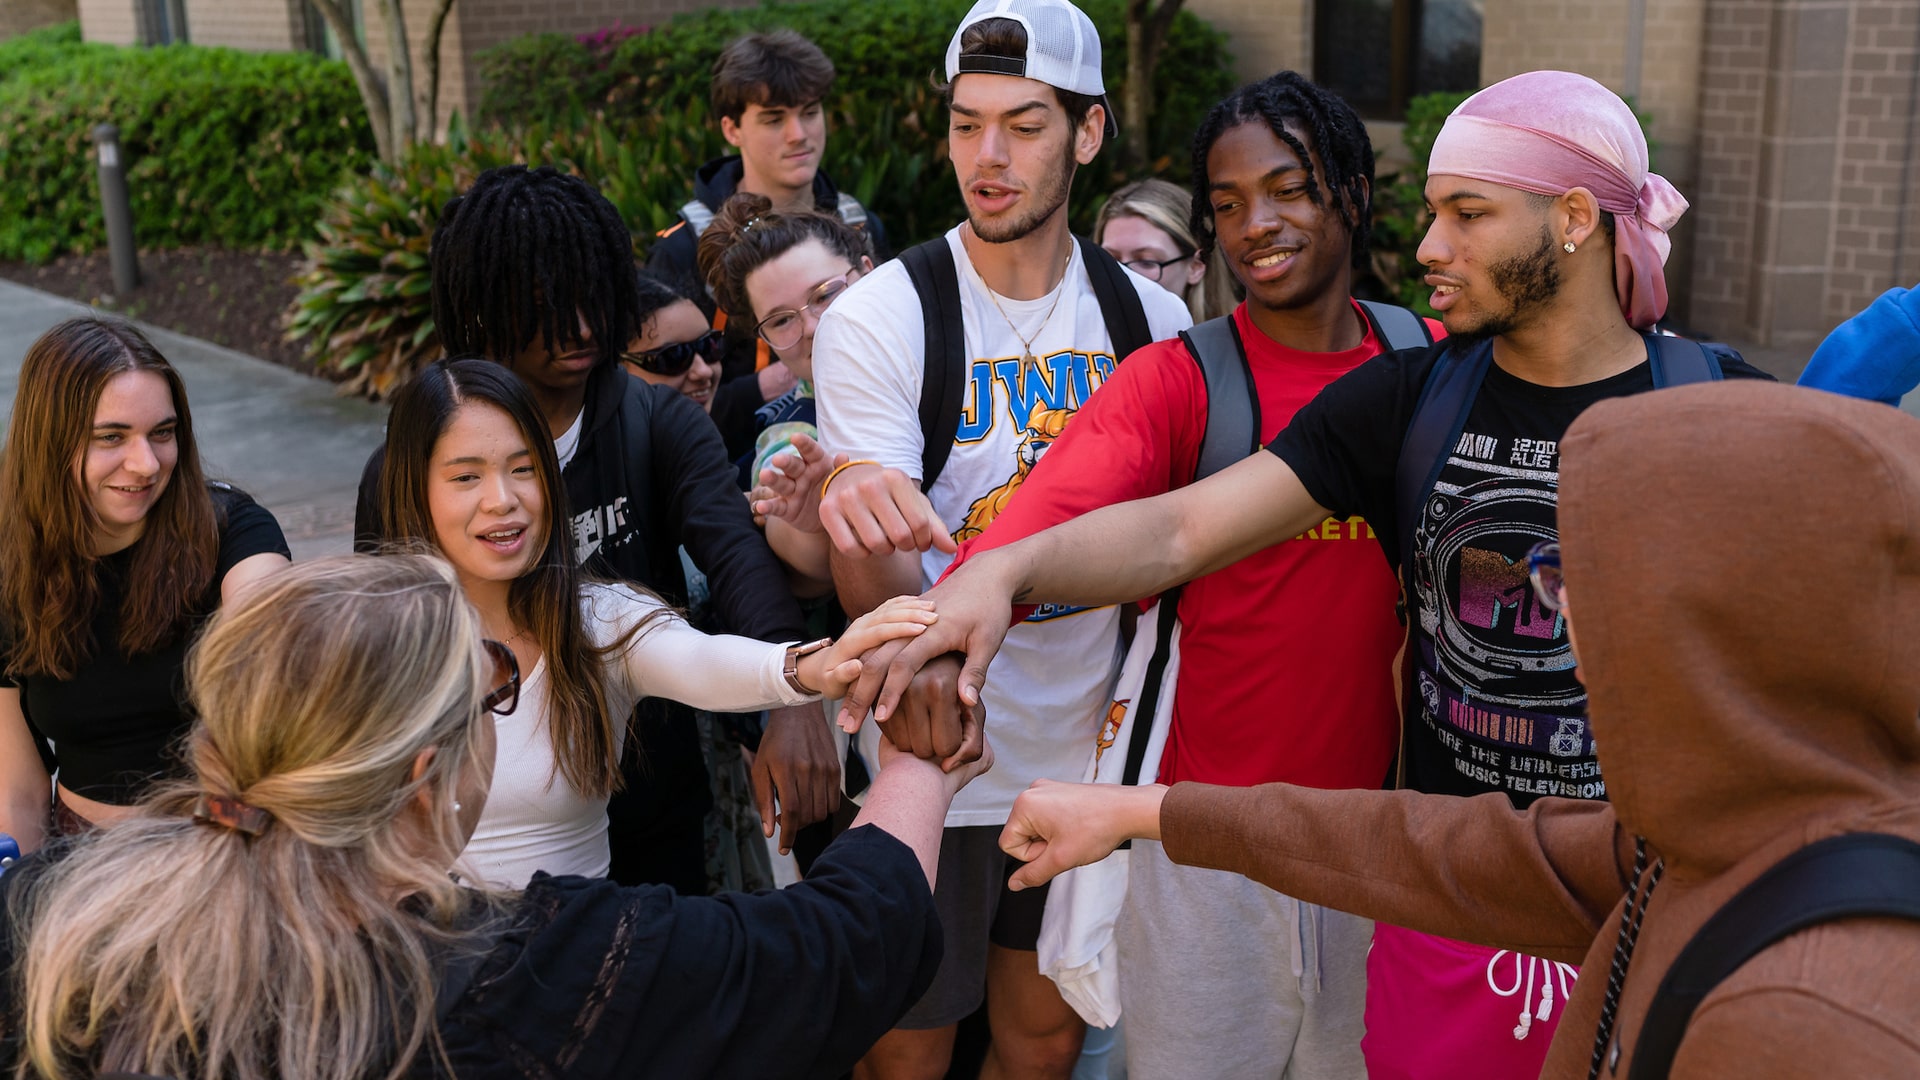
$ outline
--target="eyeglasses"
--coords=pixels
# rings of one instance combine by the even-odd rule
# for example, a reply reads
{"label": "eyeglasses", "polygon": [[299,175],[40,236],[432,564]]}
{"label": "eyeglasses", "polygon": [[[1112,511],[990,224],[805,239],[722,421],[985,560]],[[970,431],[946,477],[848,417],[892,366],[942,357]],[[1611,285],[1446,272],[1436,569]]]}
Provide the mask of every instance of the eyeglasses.
{"label": "eyeglasses", "polygon": [[517,708],[520,686],[520,674],[515,656],[510,647],[499,641],[484,638],[483,643],[494,662],[494,672],[499,684],[482,699],[482,708],[498,716],[510,715]]}
{"label": "eyeglasses", "polygon": [[710,330],[695,339],[666,346],[647,352],[621,354],[622,361],[636,366],[650,373],[665,376],[678,376],[689,370],[697,356],[716,362],[720,359],[723,336],[720,331]]}
{"label": "eyeglasses", "polygon": [[1191,260],[1195,254],[1191,252],[1167,260],[1136,259],[1122,264],[1129,269],[1152,281],[1159,282],[1166,267]]}
{"label": "eyeglasses", "polygon": [[756,333],[774,349],[786,349],[798,344],[804,333],[804,314],[810,313],[817,319],[832,302],[849,287],[852,279],[857,279],[858,273],[853,267],[849,267],[847,274],[828,279],[812,289],[802,307],[798,309],[788,308],[774,311],[759,322]]}
{"label": "eyeglasses", "polygon": [[1564,578],[1562,573],[1560,544],[1556,541],[1549,541],[1536,544],[1526,555],[1528,575],[1538,601],[1547,610],[1558,612],[1561,608],[1560,594],[1564,586]]}

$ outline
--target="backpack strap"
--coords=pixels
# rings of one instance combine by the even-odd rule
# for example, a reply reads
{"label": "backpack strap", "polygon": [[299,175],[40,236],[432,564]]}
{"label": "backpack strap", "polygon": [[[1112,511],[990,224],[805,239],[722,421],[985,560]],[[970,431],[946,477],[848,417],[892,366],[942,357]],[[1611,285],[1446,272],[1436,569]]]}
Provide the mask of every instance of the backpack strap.
{"label": "backpack strap", "polygon": [[923,438],[921,489],[930,490],[949,458],[958,429],[963,400],[966,363],[964,332],[957,268],[948,241],[943,235],[908,249],[899,256],[919,298],[923,316],[923,378],[918,412]]}
{"label": "backpack strap", "polygon": [[1665,1080],[1693,1013],[1709,992],[1754,956],[1788,936],[1823,923],[1857,917],[1896,917],[1920,920],[1920,843],[1884,834],[1862,833],[1827,838],[1792,853],[1734,896],[1695,933],[1664,976],[1639,1031],[1629,1074],[1634,1080]]}
{"label": "backpack strap", "polygon": [[1116,361],[1120,361],[1153,341],[1153,335],[1138,292],[1117,260],[1098,245],[1083,237],[1075,236],[1094,292],[1105,322]]}
{"label": "backpack strap", "polygon": [[1483,342],[1462,353],[1452,348],[1442,349],[1422,389],[1402,445],[1395,472],[1395,494],[1396,526],[1401,545],[1399,555],[1408,603],[1412,595],[1413,536],[1421,511],[1460,435],[1492,361],[1492,342]]}
{"label": "backpack strap", "polygon": [[684,204],[680,209],[680,214],[690,226],[696,239],[710,226],[715,217],[715,213],[697,198]]}
{"label": "backpack strap", "polygon": [[1650,343],[1649,352],[1652,379],[1655,389],[1702,382],[1720,381],[1723,377],[1720,365],[1707,346],[1697,341],[1668,335],[1644,334]]}
{"label": "backpack strap", "polygon": [[845,224],[858,228],[864,226],[868,219],[868,213],[862,204],[853,196],[841,191],[838,195],[835,211],[837,215]]}
{"label": "backpack strap", "polygon": [[1179,336],[1201,370],[1206,391],[1206,425],[1193,479],[1197,481],[1239,462],[1260,448],[1261,422],[1257,390],[1244,347],[1231,315],[1210,319],[1181,332]]}
{"label": "backpack strap", "polygon": [[1177,586],[1160,595],[1156,631],[1156,645],[1144,675],[1136,709],[1133,731],[1128,747],[1121,783],[1128,786],[1138,785],[1165,680],[1165,671],[1171,659],[1172,635],[1178,620],[1177,613],[1181,590]]}
{"label": "backpack strap", "polygon": [[1408,308],[1374,301],[1357,300],[1385,353],[1429,346],[1434,340],[1426,321]]}

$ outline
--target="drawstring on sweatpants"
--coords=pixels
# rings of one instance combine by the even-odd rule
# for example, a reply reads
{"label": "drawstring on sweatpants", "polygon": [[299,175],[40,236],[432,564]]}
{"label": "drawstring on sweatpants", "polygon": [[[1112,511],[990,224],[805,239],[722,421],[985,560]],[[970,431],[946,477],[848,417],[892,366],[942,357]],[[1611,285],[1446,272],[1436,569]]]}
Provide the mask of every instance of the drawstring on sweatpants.
{"label": "drawstring on sweatpants", "polygon": [[[1289,907],[1290,928],[1295,941],[1295,949],[1291,965],[1291,972],[1303,993],[1310,989],[1317,994],[1322,987],[1323,959],[1325,948],[1323,914],[1319,908],[1296,899]],[[1307,936],[1310,930],[1314,938],[1313,963],[1310,988],[1306,970]]]}

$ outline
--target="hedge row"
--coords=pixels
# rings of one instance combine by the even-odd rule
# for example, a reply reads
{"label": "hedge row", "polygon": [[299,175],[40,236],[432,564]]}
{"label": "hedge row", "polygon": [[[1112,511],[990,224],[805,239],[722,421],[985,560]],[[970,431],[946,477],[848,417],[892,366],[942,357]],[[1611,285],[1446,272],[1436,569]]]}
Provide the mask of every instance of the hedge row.
{"label": "hedge row", "polygon": [[0,258],[41,262],[65,252],[89,251],[104,244],[91,129],[102,121],[117,124],[129,181],[136,238],[145,247],[209,244],[240,248],[290,249],[310,236],[332,190],[367,167],[373,144],[357,91],[344,64],[305,54],[262,54],[187,45],[133,49],[80,42],[77,23],[32,32],[0,46],[0,205]]}
{"label": "hedge row", "polygon": [[[935,86],[952,31],[971,6],[970,0],[815,0],[809,3],[768,3],[756,9],[700,11],[644,33],[603,34],[584,40],[557,34],[534,35],[503,44],[479,57],[485,90],[477,112],[482,123],[516,128],[590,121],[631,143],[665,149],[620,181],[630,187],[634,229],[649,233],[671,224],[675,209],[688,198],[692,167],[728,151],[706,106],[712,61],[728,41],[751,30],[789,26],[821,45],[838,69],[829,107],[828,171],[841,186],[875,210],[902,244],[938,235],[964,214],[946,154],[947,116]],[[1181,12],[1170,32],[1157,69],[1146,172],[1184,178],[1191,134],[1209,106],[1235,86],[1224,35],[1190,12]],[[1126,55],[1124,0],[1086,0],[1082,6],[1101,30],[1105,79],[1114,103],[1122,101]],[[1108,147],[1076,180],[1075,225],[1088,228],[1100,194],[1123,182],[1118,147]]]}

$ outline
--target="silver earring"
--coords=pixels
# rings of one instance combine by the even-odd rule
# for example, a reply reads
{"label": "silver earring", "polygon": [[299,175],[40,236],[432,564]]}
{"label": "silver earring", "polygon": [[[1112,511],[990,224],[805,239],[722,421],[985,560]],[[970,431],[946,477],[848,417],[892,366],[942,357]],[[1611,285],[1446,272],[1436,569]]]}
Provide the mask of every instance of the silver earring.
{"label": "silver earring", "polygon": [[1564,252],[1571,254],[1576,251],[1576,246],[1572,241],[1568,241],[1562,244]]}
{"label": "silver earring", "polygon": [[457,800],[452,803],[453,810],[457,815],[462,809],[462,804]]}

